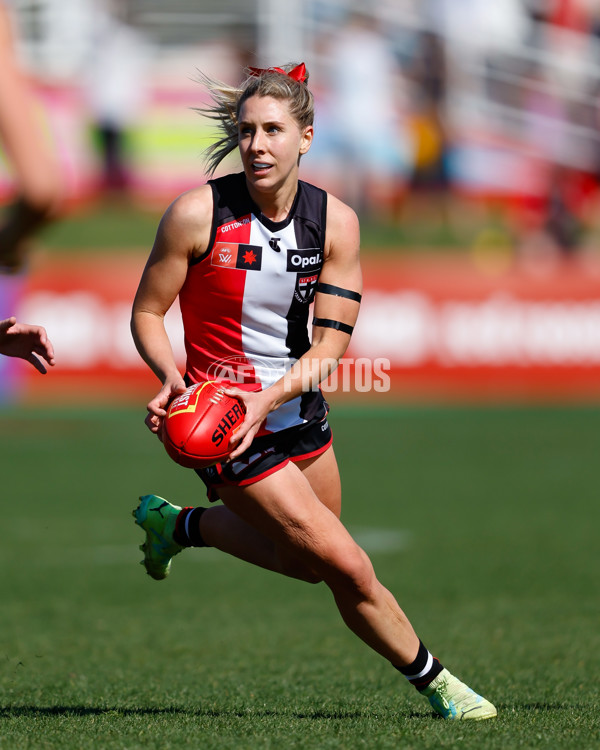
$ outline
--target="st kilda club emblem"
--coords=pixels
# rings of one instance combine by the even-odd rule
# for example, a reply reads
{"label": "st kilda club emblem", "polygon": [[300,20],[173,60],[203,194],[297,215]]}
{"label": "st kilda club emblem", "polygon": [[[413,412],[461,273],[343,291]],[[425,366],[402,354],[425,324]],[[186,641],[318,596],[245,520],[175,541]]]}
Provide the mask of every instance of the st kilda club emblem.
{"label": "st kilda club emblem", "polygon": [[294,295],[297,300],[303,303],[310,303],[314,296],[318,280],[318,274],[304,276],[298,273]]}

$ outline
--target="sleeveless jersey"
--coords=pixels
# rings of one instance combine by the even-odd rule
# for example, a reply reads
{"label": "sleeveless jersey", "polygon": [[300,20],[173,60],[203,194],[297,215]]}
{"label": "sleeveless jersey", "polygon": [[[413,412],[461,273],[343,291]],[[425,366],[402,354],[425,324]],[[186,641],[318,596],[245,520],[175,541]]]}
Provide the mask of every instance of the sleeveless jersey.
{"label": "sleeveless jersey", "polygon": [[[266,388],[280,378],[310,346],[308,331],[309,305],[313,300],[324,256],[327,192],[300,180],[291,212],[284,221],[274,222],[264,216],[249,195],[244,174],[238,173],[209,181],[213,194],[213,223],[207,252],[191,263],[179,296],[183,321],[187,359],[187,378],[191,383],[207,379],[226,379],[241,387]],[[269,415],[260,433],[276,432],[324,415],[325,407],[320,389],[306,393],[284,404]]]}

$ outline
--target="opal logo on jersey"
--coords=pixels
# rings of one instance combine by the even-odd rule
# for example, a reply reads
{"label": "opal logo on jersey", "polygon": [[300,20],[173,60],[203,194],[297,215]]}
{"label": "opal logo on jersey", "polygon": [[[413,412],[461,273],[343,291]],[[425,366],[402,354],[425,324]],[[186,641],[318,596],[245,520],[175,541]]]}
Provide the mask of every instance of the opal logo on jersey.
{"label": "opal logo on jersey", "polygon": [[298,272],[313,273],[320,270],[323,262],[323,254],[320,248],[310,248],[306,249],[288,249],[287,254],[287,272]]}
{"label": "opal logo on jersey", "polygon": [[261,270],[262,262],[262,247],[257,245],[251,245],[239,243],[216,242],[211,252],[211,265],[226,268],[245,270]]}

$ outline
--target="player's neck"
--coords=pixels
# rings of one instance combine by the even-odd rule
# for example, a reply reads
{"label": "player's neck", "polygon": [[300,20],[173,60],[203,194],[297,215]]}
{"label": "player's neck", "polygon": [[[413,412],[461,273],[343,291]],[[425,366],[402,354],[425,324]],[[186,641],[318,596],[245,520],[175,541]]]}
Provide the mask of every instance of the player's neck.
{"label": "player's neck", "polygon": [[293,206],[298,187],[298,183],[296,179],[292,184],[282,186],[272,192],[257,190],[254,185],[248,184],[248,189],[252,199],[265,217],[274,222],[280,222],[286,220]]}

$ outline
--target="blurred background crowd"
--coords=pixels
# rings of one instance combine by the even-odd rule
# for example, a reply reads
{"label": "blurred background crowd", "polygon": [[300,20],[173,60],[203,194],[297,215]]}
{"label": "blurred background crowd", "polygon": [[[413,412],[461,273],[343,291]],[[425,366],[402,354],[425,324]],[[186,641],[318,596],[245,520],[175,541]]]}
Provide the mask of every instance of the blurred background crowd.
{"label": "blurred background crowd", "polygon": [[[58,156],[65,207],[115,194],[162,208],[176,193],[205,180],[201,152],[211,135],[210,127],[192,109],[203,104],[203,90],[194,79],[198,70],[232,83],[239,81],[242,65],[274,65],[306,60],[317,101],[316,139],[302,174],[350,202],[366,220],[398,226],[411,217],[428,216],[448,228],[484,211],[486,219],[472,240],[475,250],[511,248],[536,259],[594,249],[600,168],[600,0],[384,0],[356,3],[352,0],[174,0],[4,0],[14,29],[17,58],[39,97],[36,115]],[[10,204],[18,190],[10,162],[0,159],[0,200]]]}

